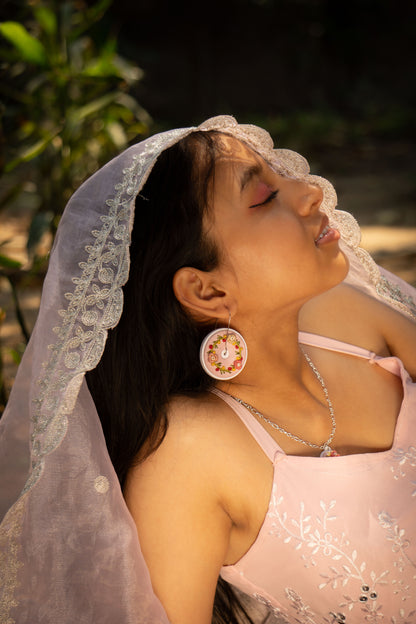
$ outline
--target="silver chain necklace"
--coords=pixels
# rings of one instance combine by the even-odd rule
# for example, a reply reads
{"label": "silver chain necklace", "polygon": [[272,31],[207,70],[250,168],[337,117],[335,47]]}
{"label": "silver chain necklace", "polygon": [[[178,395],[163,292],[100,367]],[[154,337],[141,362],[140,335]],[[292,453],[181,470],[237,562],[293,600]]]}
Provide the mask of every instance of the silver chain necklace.
{"label": "silver chain necklace", "polygon": [[232,395],[232,398],[245,407],[251,412],[263,420],[272,427],[292,439],[309,447],[322,450],[320,457],[324,457],[339,456],[339,454],[330,446],[335,435],[336,431],[336,421],[333,407],[329,395],[328,390],[320,373],[310,358],[301,347],[301,350],[307,362],[311,368],[322,387],[329,411],[332,425],[332,427],[330,435],[324,444],[318,445],[303,439],[298,436],[293,434],[269,419],[251,405],[243,400]]}

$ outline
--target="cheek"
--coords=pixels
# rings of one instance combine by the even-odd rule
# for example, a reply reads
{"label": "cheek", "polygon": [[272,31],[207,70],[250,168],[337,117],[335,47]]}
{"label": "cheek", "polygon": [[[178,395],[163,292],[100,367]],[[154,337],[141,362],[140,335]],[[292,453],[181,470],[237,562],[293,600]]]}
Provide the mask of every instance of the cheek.
{"label": "cheek", "polygon": [[241,259],[251,260],[253,266],[259,266],[264,269],[285,270],[296,269],[303,266],[307,258],[312,262],[312,255],[315,250],[312,245],[310,238],[308,239],[304,230],[296,227],[286,227],[277,229],[269,228],[261,234],[252,235],[246,245],[242,246],[239,251],[239,255]]}
{"label": "cheek", "polygon": [[300,232],[294,232],[284,237],[264,238],[257,237],[254,243],[253,239],[245,244],[230,246],[228,257],[237,277],[255,289],[258,282],[281,283],[282,287],[293,290],[294,282],[300,282],[305,275],[305,280],[310,278],[310,270],[307,277],[304,268],[313,266],[314,262],[313,251],[304,234]]}
{"label": "cheek", "polygon": [[268,284],[273,288],[279,287],[293,291],[295,283],[299,284],[303,277],[310,280],[310,273],[304,268],[314,266],[316,251],[310,233],[290,214],[285,213],[277,215],[274,211],[264,211],[251,220],[234,224],[232,231],[226,225],[223,229],[222,234],[216,237],[222,252],[224,266],[233,276],[237,286],[254,292]]}

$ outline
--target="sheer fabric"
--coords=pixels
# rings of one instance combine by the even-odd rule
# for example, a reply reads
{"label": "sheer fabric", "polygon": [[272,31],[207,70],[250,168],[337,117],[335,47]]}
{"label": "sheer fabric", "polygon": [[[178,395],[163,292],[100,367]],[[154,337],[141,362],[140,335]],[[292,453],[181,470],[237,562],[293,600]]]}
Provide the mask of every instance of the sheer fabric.
{"label": "sheer fabric", "polygon": [[336,194],[331,184],[322,178],[310,176],[307,161],[295,152],[273,148],[272,140],[265,131],[253,126],[238,125],[233,117],[221,116],[208,120],[199,127],[174,130],[154,136],[128,149],[105,166],[80,187],[68,204],[58,229],[44,286],[38,319],[18,373],[8,405],[0,424],[0,488],[4,517],[0,527],[0,621],[5,624],[43,622],[155,623],[168,624],[166,614],[153,592],[134,523],[128,511],[107,451],[99,419],[84,379],[85,372],[96,366],[103,352],[108,330],[117,325],[123,306],[122,287],[128,278],[130,235],[134,217],[135,200],[160,153],[195,130],[219,130],[243,141],[261,155],[282,175],[308,180],[322,187],[324,194],[322,208],[342,233],[343,245],[352,265],[348,280],[410,315],[416,316],[415,292],[402,282],[378,268],[367,253],[359,248],[359,228],[351,215],[335,210]]}

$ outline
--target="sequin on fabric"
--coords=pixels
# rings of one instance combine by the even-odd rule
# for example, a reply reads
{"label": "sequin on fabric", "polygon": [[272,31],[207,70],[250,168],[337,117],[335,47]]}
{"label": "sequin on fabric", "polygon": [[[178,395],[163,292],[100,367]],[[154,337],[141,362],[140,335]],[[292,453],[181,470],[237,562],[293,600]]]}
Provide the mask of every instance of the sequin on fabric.
{"label": "sequin on fabric", "polygon": [[109,489],[109,483],[108,478],[102,475],[100,475],[95,479],[94,483],[94,487],[97,492],[101,494],[105,494]]}

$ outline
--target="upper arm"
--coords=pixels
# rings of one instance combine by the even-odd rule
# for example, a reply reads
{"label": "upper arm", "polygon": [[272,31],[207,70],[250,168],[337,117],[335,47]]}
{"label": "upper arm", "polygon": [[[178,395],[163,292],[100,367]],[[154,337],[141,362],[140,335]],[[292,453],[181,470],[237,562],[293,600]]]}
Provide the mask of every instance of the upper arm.
{"label": "upper arm", "polygon": [[388,307],[382,304],[384,308],[380,310],[379,317],[380,329],[385,339],[390,352],[401,359],[406,369],[414,381],[416,381],[416,323],[399,312]]}
{"label": "upper arm", "polygon": [[[407,316],[383,302],[359,291],[350,288],[350,294],[351,300],[357,311],[355,316],[363,333],[368,332],[375,344],[380,344],[380,338],[385,346],[382,350],[401,359],[404,366],[412,378],[416,381],[416,322]],[[377,348],[373,348],[374,352],[384,355]],[[355,318],[351,315],[353,327]]]}
{"label": "upper arm", "polygon": [[170,425],[166,437],[157,451],[140,464],[131,470],[125,492],[126,502],[136,523],[143,555],[148,566],[154,590],[161,601],[172,624],[207,624],[211,622],[214,597],[219,573],[228,545],[231,521],[220,504],[213,463],[206,453],[207,444],[196,432],[188,430],[181,421]]}

